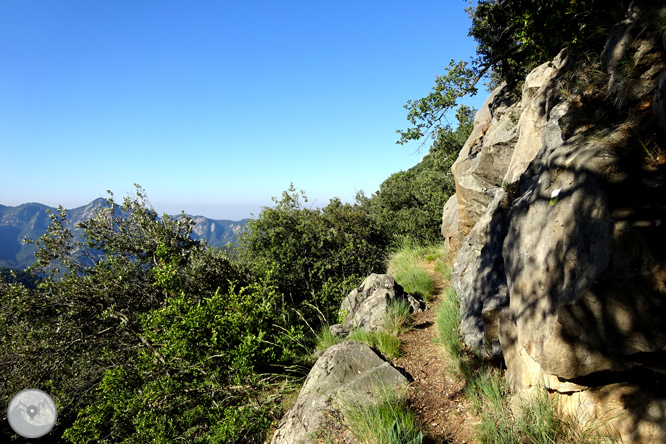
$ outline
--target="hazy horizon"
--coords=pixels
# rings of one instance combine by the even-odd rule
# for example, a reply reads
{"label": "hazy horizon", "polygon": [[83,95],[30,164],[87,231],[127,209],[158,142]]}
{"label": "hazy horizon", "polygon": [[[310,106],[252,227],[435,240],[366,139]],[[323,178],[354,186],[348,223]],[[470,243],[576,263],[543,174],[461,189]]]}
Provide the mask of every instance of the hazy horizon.
{"label": "hazy horizon", "polygon": [[[370,195],[393,173],[415,166],[428,149],[416,152],[420,144],[396,145],[396,130],[407,128],[405,102],[426,96],[451,59],[468,60],[475,52],[475,43],[467,34],[470,22],[464,8],[468,2],[396,1],[341,2],[330,3],[291,1],[210,2],[150,1],[89,2],[28,0],[0,3],[3,25],[0,29],[0,144],[4,167],[0,176],[0,202],[11,207],[30,201],[76,208],[112,190],[118,199],[132,192],[134,182],[143,186],[157,212],[181,212],[217,219],[238,220],[256,214],[293,183],[321,207],[334,197],[350,203],[359,189]],[[465,103],[480,107],[486,94],[482,93]]]}

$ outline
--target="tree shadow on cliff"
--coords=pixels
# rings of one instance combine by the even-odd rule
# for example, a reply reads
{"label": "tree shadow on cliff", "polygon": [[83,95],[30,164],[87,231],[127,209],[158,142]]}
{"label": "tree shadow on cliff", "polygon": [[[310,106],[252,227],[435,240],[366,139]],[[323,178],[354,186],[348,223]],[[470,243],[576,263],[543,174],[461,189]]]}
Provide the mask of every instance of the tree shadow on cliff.
{"label": "tree shadow on cliff", "polygon": [[[568,141],[560,152],[546,153],[532,164],[532,179],[520,184],[520,197],[511,203],[510,210],[491,223],[485,244],[502,243],[501,260],[511,301],[503,307],[499,325],[502,349],[516,378],[509,382],[517,389],[524,388],[526,375],[538,369],[557,379],[547,383],[561,391],[585,390],[600,405],[616,403],[624,408],[622,421],[631,423],[630,429],[640,421],[666,433],[663,406],[657,415],[645,411],[651,400],[666,398],[666,333],[663,323],[666,312],[666,196],[664,188],[666,169],[633,137],[624,137],[615,143],[598,139]],[[485,267],[492,267],[500,260],[496,257],[486,262]],[[486,271],[480,279],[498,279]]]}
{"label": "tree shadow on cliff", "polygon": [[[491,220],[486,228],[472,286],[476,298],[470,307],[478,329],[490,338],[500,337],[502,351],[509,367],[509,382],[515,392],[524,389],[540,371],[551,379],[545,385],[570,395],[582,390],[599,405],[623,405],[624,430],[630,430],[640,422],[649,424],[660,433],[666,434],[666,412],[662,404],[648,412],[650,401],[666,398],[666,329],[662,321],[666,314],[666,149],[666,137],[651,116],[637,108],[642,101],[627,102],[622,113],[615,110],[596,113],[610,119],[586,131],[570,132],[562,145],[550,148],[544,146],[519,182],[497,190]],[[550,83],[552,97],[557,95],[558,82]],[[543,106],[546,114],[557,104],[556,100]]]}

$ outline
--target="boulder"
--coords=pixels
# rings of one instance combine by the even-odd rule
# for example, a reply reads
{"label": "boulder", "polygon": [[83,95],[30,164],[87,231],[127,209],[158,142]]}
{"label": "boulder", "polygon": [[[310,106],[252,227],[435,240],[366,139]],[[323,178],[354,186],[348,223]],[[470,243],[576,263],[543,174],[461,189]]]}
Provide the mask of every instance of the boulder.
{"label": "boulder", "polygon": [[[359,342],[350,340],[331,347],[325,351],[315,364],[308,375],[295,404],[282,418],[271,440],[271,444],[304,444],[314,442],[318,433],[335,427],[341,416],[341,409],[344,403],[353,402],[372,403],[377,390],[395,391],[404,389],[408,383],[407,379],[396,369],[381,358],[367,346]],[[346,436],[346,442],[353,443],[357,442],[353,436]]]}
{"label": "boulder", "polygon": [[365,278],[361,285],[350,292],[342,302],[339,314],[340,318],[344,320],[343,324],[337,324],[330,327],[331,334],[343,337],[356,328],[362,329],[366,331],[377,331],[381,330],[384,315],[390,302],[402,300],[406,301],[410,307],[410,312],[420,312],[424,306],[423,302],[404,292],[403,287],[399,285],[391,275],[374,273]]}
{"label": "boulder", "polygon": [[[517,182],[540,150],[544,138],[550,142],[553,138],[560,141],[558,120],[563,114],[561,109],[555,114],[550,113],[554,106],[558,104],[556,79],[566,67],[566,52],[562,51],[552,62],[544,63],[528,74],[523,85],[519,116],[514,146],[512,146],[510,160],[502,175],[504,183],[511,184]],[[545,132],[548,127],[551,131]]]}

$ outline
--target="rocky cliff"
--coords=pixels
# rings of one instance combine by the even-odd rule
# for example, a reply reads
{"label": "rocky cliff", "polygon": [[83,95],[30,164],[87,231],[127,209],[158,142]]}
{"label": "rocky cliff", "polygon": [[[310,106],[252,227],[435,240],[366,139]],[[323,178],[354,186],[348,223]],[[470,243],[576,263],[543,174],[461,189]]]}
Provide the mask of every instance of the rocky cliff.
{"label": "rocky cliff", "polygon": [[562,53],[527,76],[518,95],[514,84],[495,89],[475,118],[475,128],[452,169],[456,183],[456,194],[444,208],[442,232],[450,248],[458,252],[451,281],[461,301],[461,332],[466,343],[483,353],[504,359],[513,395],[523,396],[543,386],[558,396],[564,408],[574,411],[584,421],[595,418],[612,428],[626,442],[666,442],[666,304],[666,47],[666,6],[646,10],[630,9],[626,20],[611,29],[602,54]]}

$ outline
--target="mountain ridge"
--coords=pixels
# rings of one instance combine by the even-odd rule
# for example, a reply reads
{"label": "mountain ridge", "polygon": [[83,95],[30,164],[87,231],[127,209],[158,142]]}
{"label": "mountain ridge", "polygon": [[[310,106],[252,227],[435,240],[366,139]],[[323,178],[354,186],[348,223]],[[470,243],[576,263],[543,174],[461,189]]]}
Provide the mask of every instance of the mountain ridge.
{"label": "mountain ridge", "polygon": [[[34,254],[36,250],[35,246],[22,242],[25,238],[37,240],[45,233],[50,223],[47,210],[57,214],[58,208],[35,202],[29,202],[15,206],[0,205],[0,267],[22,270],[36,261]],[[192,233],[193,238],[204,241],[213,247],[223,247],[230,243],[235,243],[241,230],[250,219],[243,219],[238,221],[219,219],[212,219],[201,215],[193,216],[188,215],[195,223]],[[68,219],[73,227],[81,222],[94,217],[96,210],[107,204],[106,199],[100,197],[83,206],[67,209]],[[80,235],[82,230],[74,228],[71,230]],[[179,215],[170,215],[170,217],[179,217]]]}

